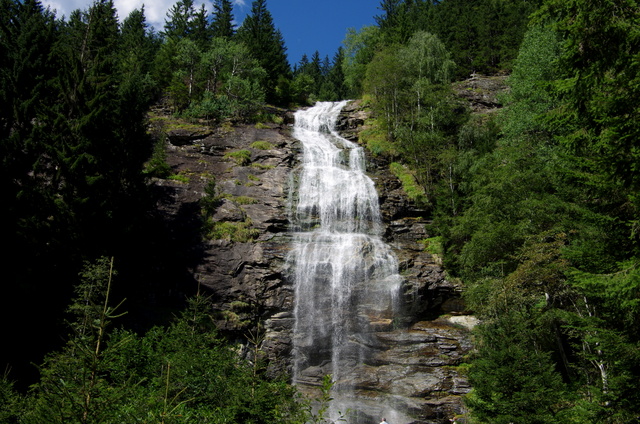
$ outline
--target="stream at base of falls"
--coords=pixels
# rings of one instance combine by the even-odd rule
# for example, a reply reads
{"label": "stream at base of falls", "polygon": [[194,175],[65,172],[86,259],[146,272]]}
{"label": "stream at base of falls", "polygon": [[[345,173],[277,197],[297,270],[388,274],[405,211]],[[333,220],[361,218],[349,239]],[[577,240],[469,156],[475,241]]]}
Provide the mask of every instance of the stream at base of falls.
{"label": "stream at base of falls", "polygon": [[328,415],[332,421],[345,416],[349,423],[371,422],[371,413],[385,413],[393,424],[392,406],[378,405],[378,411],[366,410],[375,399],[375,394],[365,395],[357,392],[356,384],[376,348],[375,330],[392,327],[398,303],[398,294],[402,280],[398,272],[397,259],[389,246],[382,240],[383,228],[375,184],[365,173],[364,151],[361,147],[339,136],[334,127],[341,109],[348,103],[344,102],[319,102],[313,107],[296,112],[293,136],[301,142],[303,153],[302,163],[294,175],[295,184],[290,207],[293,229],[293,240],[287,266],[295,289],[293,349],[293,381],[299,388],[319,386],[324,375],[330,375],[334,382]]}

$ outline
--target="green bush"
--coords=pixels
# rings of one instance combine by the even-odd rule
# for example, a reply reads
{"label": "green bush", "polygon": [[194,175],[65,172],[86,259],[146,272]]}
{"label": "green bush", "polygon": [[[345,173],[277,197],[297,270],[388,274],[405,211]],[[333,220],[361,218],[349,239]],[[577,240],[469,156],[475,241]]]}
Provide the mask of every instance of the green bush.
{"label": "green bush", "polygon": [[144,173],[149,176],[163,179],[169,177],[172,169],[166,160],[167,157],[165,149],[166,141],[166,136],[163,135],[155,144],[153,152],[151,157],[145,165]]}

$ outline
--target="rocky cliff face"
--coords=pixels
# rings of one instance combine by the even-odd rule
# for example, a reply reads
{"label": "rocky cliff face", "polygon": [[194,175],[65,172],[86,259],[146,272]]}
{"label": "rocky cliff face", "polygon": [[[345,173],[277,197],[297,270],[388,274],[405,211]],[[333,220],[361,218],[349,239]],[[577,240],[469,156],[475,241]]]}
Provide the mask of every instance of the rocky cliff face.
{"label": "rocky cliff face", "polygon": [[[205,128],[168,130],[168,160],[174,171],[188,177],[188,182],[158,180],[156,184],[164,199],[159,206],[176,231],[194,232],[201,223],[198,202],[204,195],[207,184],[214,179],[222,200],[213,219],[218,221],[254,230],[255,239],[251,241],[233,241],[231,237],[207,241],[194,240],[187,281],[200,286],[214,301],[218,327],[248,355],[246,337],[259,329],[259,342],[269,361],[270,373],[285,374],[290,370],[291,337],[293,325],[293,288],[287,279],[287,255],[291,241],[288,232],[291,170],[299,163],[300,144],[290,136],[290,114],[282,124],[211,129]],[[426,252],[420,241],[428,237],[425,226],[428,222],[421,211],[403,195],[400,184],[383,161],[369,157],[368,169],[378,187],[383,217],[387,226],[386,239],[398,257],[404,281],[402,295],[403,311],[401,316],[375,326],[373,355],[352,377],[360,395],[370,399],[369,412],[372,420],[378,418],[384,402],[407,412],[402,422],[425,423],[444,423],[462,411],[461,395],[471,390],[464,376],[457,368],[470,349],[469,327],[473,325],[473,318],[466,315],[459,294],[459,287],[447,280],[437,258]],[[339,126],[345,136],[356,141],[368,112],[354,101],[343,110]],[[319,384],[323,370],[318,369],[317,375],[309,375],[309,387]],[[239,161],[235,152],[248,150],[248,159]]]}

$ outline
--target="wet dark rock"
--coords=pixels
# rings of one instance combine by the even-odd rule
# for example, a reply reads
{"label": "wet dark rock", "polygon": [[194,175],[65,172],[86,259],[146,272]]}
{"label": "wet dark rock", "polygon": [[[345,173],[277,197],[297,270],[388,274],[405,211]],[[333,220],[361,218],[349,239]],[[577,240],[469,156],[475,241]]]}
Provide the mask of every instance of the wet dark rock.
{"label": "wet dark rock", "polygon": [[[260,325],[264,338],[261,346],[267,357],[271,375],[282,375],[291,372],[294,290],[287,276],[291,272],[287,259],[291,241],[288,203],[292,200],[291,186],[300,157],[300,145],[290,134],[294,114],[287,112],[282,125],[209,128],[190,134],[174,131],[169,134],[168,161],[174,173],[188,176],[188,183],[158,179],[154,185],[166,194],[159,207],[178,235],[187,228],[190,234],[199,234],[202,223],[199,201],[205,194],[205,187],[213,180],[221,199],[214,216],[217,221],[235,224],[247,222],[258,233],[254,240],[243,242],[194,238],[188,254],[193,255],[184,284],[197,285],[213,300],[217,326],[229,339],[246,345],[246,334]],[[392,406],[407,412],[403,422],[426,423],[442,423],[462,411],[461,396],[470,390],[466,377],[456,369],[471,349],[469,330],[474,320],[455,320],[464,316],[465,308],[460,298],[460,287],[448,280],[438,258],[424,250],[421,240],[431,237],[426,228],[430,218],[403,194],[400,183],[389,171],[384,158],[367,157],[369,173],[378,186],[381,210],[386,228],[385,239],[397,256],[404,280],[401,296],[402,309],[397,316],[386,316],[384,311],[368,316],[363,314],[357,318],[368,323],[371,332],[352,342],[365,347],[367,359],[336,385],[349,384],[356,387],[367,408],[362,419],[378,419],[385,406]],[[349,139],[356,141],[369,112],[356,101],[343,108],[338,129]],[[315,393],[331,364],[321,363],[304,369],[297,381],[303,392]],[[250,150],[250,163],[239,165],[229,155],[239,150]],[[255,142],[264,142],[269,148],[261,151]],[[326,353],[317,351],[318,359]]]}

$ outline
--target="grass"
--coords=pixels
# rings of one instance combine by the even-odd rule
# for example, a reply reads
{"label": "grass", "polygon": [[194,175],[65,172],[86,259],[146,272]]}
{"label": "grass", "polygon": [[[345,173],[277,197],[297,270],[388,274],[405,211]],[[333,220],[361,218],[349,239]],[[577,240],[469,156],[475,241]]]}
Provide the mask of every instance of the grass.
{"label": "grass", "polygon": [[239,166],[247,166],[251,164],[251,151],[244,149],[231,152],[224,155],[224,159],[231,160],[235,162]]}
{"label": "grass", "polygon": [[207,239],[218,240],[227,240],[235,242],[247,242],[254,241],[259,236],[260,232],[258,229],[253,228],[250,220],[246,219],[245,221],[235,222],[229,222],[225,221],[213,222],[210,230],[207,234]]}
{"label": "grass", "polygon": [[256,141],[251,144],[251,148],[259,150],[270,150],[274,148],[274,145],[266,141]]}
{"label": "grass", "polygon": [[151,125],[157,125],[161,127],[164,131],[168,131],[180,129],[191,131],[197,133],[203,131],[204,129],[203,125],[191,123],[185,120],[171,116],[157,115],[150,113],[149,116],[149,121]]}
{"label": "grass", "polygon": [[442,239],[441,235],[436,237],[433,237],[422,240],[421,241],[425,246],[424,250],[430,254],[443,256],[444,250],[442,243]]}
{"label": "grass", "polygon": [[405,166],[397,162],[390,163],[390,170],[401,182],[404,190],[408,197],[414,201],[418,205],[425,206],[429,203],[427,197],[422,187],[417,182],[411,170]]}
{"label": "grass", "polygon": [[387,156],[394,157],[398,155],[398,154],[393,143],[388,140],[386,133],[376,121],[367,122],[366,128],[361,131],[359,136],[361,141],[365,144],[368,150],[375,156]]}
{"label": "grass", "polygon": [[249,196],[233,196],[235,197],[230,197],[229,200],[230,200],[237,204],[241,205],[245,205],[254,204],[258,203],[257,199],[253,198]]}
{"label": "grass", "polygon": [[273,165],[267,165],[258,163],[255,163],[251,164],[252,167],[263,170],[267,170],[275,168],[275,166]]}
{"label": "grass", "polygon": [[179,174],[174,174],[169,176],[167,179],[180,182],[183,183],[188,183],[190,180],[189,176],[185,174],[181,173],[177,173]]}

